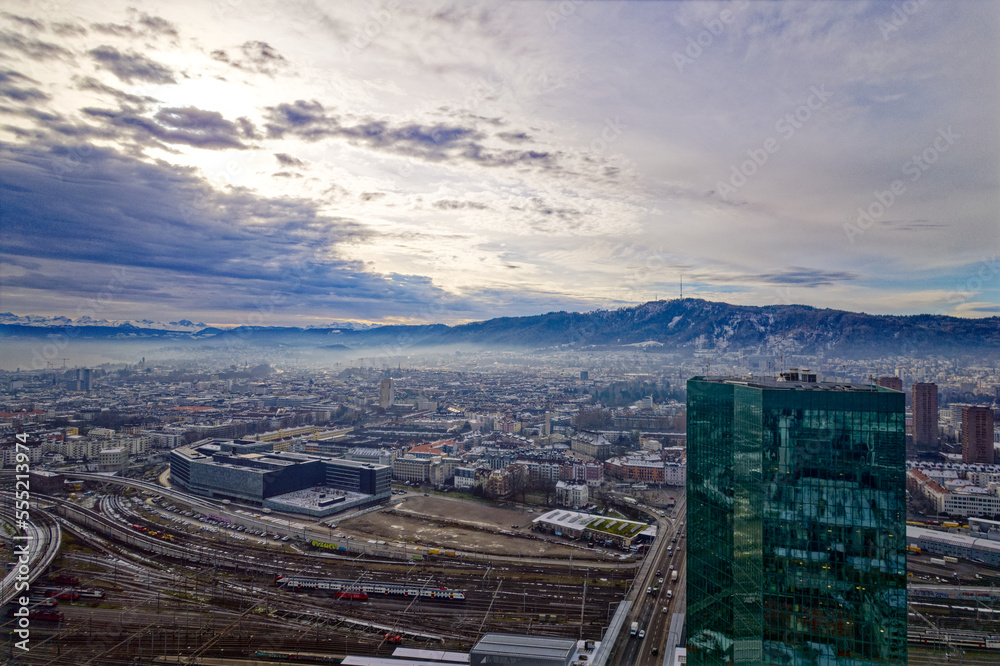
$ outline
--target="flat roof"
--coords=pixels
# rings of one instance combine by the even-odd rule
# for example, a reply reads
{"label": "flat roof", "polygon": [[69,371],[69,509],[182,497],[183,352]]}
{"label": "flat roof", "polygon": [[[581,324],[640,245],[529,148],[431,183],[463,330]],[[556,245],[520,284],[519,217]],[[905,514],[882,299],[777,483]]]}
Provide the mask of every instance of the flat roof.
{"label": "flat roof", "polygon": [[488,633],[482,637],[472,650],[472,654],[517,657],[558,659],[567,660],[574,654],[577,646],[577,640],[571,639],[553,638],[512,634]]}
{"label": "flat roof", "polygon": [[403,647],[396,647],[392,654],[393,657],[397,657],[419,659],[427,661],[466,664],[470,663],[470,655],[466,653],[447,651],[416,649]]}
{"label": "flat roof", "polygon": [[796,389],[816,391],[845,391],[868,392],[882,392],[901,393],[895,390],[866,383],[786,381],[770,377],[707,377],[699,376],[691,378],[694,380],[715,383],[749,386],[755,388],[791,390]]}

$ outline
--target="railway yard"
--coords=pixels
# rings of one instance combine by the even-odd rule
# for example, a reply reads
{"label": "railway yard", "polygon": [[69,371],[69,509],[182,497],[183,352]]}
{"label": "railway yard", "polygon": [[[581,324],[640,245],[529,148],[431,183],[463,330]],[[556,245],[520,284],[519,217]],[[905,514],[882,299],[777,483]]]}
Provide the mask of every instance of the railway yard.
{"label": "railway yard", "polygon": [[[415,497],[407,523],[423,532],[423,548],[406,553],[412,559],[379,556],[379,547],[355,552],[312,547],[309,539],[261,528],[223,505],[208,511],[204,501],[183,502],[147,489],[109,485],[83,503],[39,497],[38,502],[62,527],[62,547],[47,574],[34,583],[30,654],[14,655],[6,630],[0,660],[14,658],[22,664],[129,664],[161,657],[252,658],[259,652],[278,654],[301,652],[329,655],[389,655],[398,645],[467,651],[484,632],[493,631],[573,638],[599,638],[632,583],[637,564],[595,549],[558,546],[566,555],[548,561],[533,547],[531,560],[520,561],[514,554],[526,552],[527,533],[512,533],[527,527],[532,517],[523,510],[502,509],[497,523],[447,524],[441,514],[462,509],[452,498]],[[316,540],[379,541],[365,538],[374,523],[396,524],[399,509],[390,507],[349,520],[314,536]],[[430,532],[453,529],[462,541],[431,548]],[[472,556],[481,535],[487,552]],[[465,515],[464,522],[485,520],[485,516]],[[422,528],[415,515],[425,512]],[[339,581],[335,590],[326,582]]]}
{"label": "railway yard", "polygon": [[[620,602],[631,600],[624,631],[611,639],[610,664],[660,664],[673,646],[667,629],[683,626],[685,569],[683,547],[684,499],[659,522],[662,536],[643,560],[609,548],[534,533],[529,529],[536,514],[523,507],[486,505],[443,496],[406,493],[389,504],[321,523],[297,522],[293,516],[262,515],[143,483],[118,480],[77,501],[37,495],[33,515],[40,541],[61,532],[56,556],[53,543],[39,544],[52,563],[31,587],[31,652],[23,655],[13,651],[7,617],[0,653],[2,663],[58,665],[168,663],[173,659],[244,659],[279,663],[290,655],[314,655],[297,663],[334,663],[344,655],[388,656],[401,646],[466,652],[487,631],[602,640]],[[1000,648],[1000,577],[970,563],[947,564],[924,555],[908,558],[910,662],[994,663]],[[629,637],[627,627],[634,620],[647,638]],[[675,567],[680,579],[670,585]]]}

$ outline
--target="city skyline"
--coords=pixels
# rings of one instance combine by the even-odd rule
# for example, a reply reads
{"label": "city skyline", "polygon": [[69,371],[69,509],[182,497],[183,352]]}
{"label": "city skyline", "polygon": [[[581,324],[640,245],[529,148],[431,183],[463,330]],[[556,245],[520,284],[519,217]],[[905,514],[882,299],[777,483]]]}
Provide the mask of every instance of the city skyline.
{"label": "city skyline", "polygon": [[990,316],[1000,312],[997,207],[999,9],[993,3],[699,3],[597,2],[466,4],[391,2],[331,8],[301,2],[266,4],[218,0],[207,3],[89,3],[68,7],[13,1],[0,18],[5,63],[0,85],[0,186],[4,203],[0,312],[74,317],[97,306],[95,319],[199,320],[211,325],[249,324],[246,312],[263,313],[263,325],[318,325],[334,321],[453,324],[498,316],[617,307],[676,296],[682,279],[686,296],[750,305],[799,303],[869,313]]}

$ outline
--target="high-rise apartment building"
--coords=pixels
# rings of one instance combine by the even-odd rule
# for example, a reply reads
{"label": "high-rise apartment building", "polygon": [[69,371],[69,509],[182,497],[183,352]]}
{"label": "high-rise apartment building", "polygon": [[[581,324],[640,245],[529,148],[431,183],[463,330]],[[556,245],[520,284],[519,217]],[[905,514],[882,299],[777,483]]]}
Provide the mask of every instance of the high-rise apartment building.
{"label": "high-rise apartment building", "polygon": [[994,464],[994,419],[992,409],[988,407],[966,406],[962,412],[962,431],[961,438],[963,463],[979,463]]}
{"label": "high-rise apartment building", "polygon": [[871,385],[695,377],[687,383],[688,489],[687,664],[906,664],[907,655],[905,507],[905,394]]}
{"label": "high-rise apartment building", "polygon": [[882,387],[888,388],[899,391],[903,391],[903,382],[901,378],[893,376],[884,376],[877,379],[877,384]]}
{"label": "high-rise apartment building", "polygon": [[380,387],[379,408],[386,409],[394,405],[394,388],[392,378],[385,378],[381,380]]}
{"label": "high-rise apartment building", "polygon": [[913,419],[913,441],[916,448],[924,450],[935,450],[938,445],[938,392],[937,385],[932,383],[914,383],[912,387]]}

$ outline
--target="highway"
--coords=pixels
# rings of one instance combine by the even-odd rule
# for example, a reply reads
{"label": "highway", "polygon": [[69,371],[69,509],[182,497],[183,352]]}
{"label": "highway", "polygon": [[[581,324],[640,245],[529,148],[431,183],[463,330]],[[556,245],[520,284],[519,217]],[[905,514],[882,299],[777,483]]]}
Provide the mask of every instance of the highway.
{"label": "highway", "polygon": [[[677,535],[682,532],[686,534],[686,529],[680,526],[686,519],[686,495],[681,488],[676,504],[665,518],[659,519],[660,530],[653,548],[640,569],[629,597],[634,603],[620,635],[615,637],[616,643],[608,663],[616,666],[654,666],[662,663],[670,623],[675,613],[683,613],[685,606],[685,538]],[[630,626],[633,621],[638,622],[638,626],[646,635],[642,638],[630,636]],[[670,583],[671,566],[678,572],[678,582]],[[658,585],[661,589],[655,594],[650,594],[647,590]],[[665,580],[661,586],[658,581],[661,577]],[[673,598],[666,598],[669,590]],[[662,612],[665,606],[668,613]]]}

